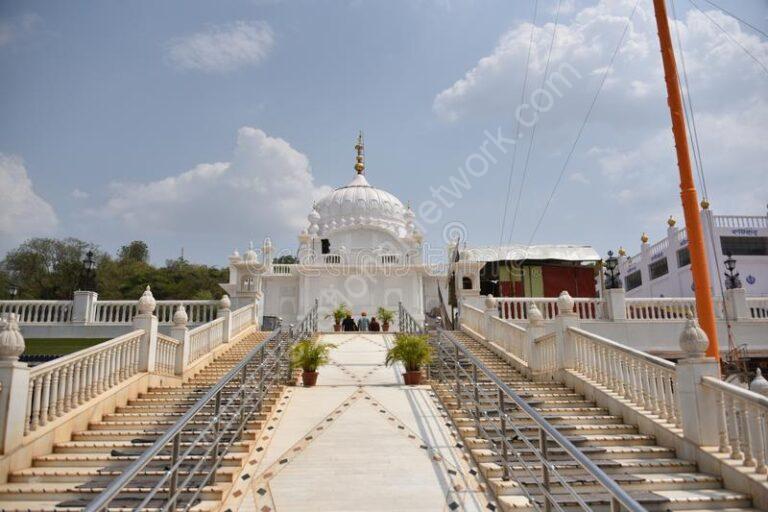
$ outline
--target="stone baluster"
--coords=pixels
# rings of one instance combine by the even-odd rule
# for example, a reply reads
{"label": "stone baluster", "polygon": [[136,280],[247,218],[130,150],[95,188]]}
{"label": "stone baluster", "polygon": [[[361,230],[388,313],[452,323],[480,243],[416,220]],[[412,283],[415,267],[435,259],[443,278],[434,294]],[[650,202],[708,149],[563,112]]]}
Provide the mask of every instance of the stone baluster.
{"label": "stone baluster", "polygon": [[[144,331],[140,353],[138,371],[154,372],[157,354],[157,344],[158,322],[157,317],[153,314],[156,307],[156,302],[152,294],[149,285],[144,292],[138,302],[138,314],[133,320],[133,325],[134,329],[140,329]],[[131,374],[136,373],[133,370]]]}
{"label": "stone baluster", "polygon": [[714,446],[719,444],[719,434],[716,422],[712,422],[712,411],[716,410],[717,404],[716,393],[705,388],[701,383],[702,377],[709,376],[719,378],[720,369],[716,360],[705,356],[709,341],[706,335],[693,318],[689,318],[679,340],[680,346],[686,356],[677,363],[676,368],[677,385],[676,392],[679,403],[684,437],[699,446]]}
{"label": "stone baluster", "polygon": [[[756,471],[759,474],[768,474],[768,468],[766,465],[766,435],[768,435],[768,426],[766,412],[758,406],[753,406],[750,416],[753,420],[752,427],[752,436],[755,445]],[[756,371],[756,377],[750,384],[750,390],[763,396],[768,397],[768,381],[763,377],[761,369],[759,367]]]}
{"label": "stone baluster", "polygon": [[232,336],[233,332],[231,304],[231,300],[227,294],[224,294],[219,302],[218,318],[224,317],[222,341],[224,343],[228,343]]}
{"label": "stone baluster", "polygon": [[524,357],[527,361],[531,372],[535,374],[542,370],[541,366],[543,359],[542,354],[539,353],[540,349],[534,341],[544,334],[545,330],[543,316],[541,312],[538,308],[535,303],[531,302],[528,311],[528,325],[526,331],[526,345],[524,349]]}
{"label": "stone baluster", "polygon": [[12,449],[21,445],[21,440],[29,426],[28,418],[31,412],[30,395],[29,369],[27,365],[18,361],[19,356],[24,352],[25,346],[24,339],[18,327],[18,315],[9,312],[0,322],[0,411],[4,411],[0,416],[0,448],[3,454],[7,454]]}
{"label": "stone baluster", "polygon": [[579,316],[573,312],[574,304],[573,298],[569,295],[567,291],[562,291],[558,297],[557,302],[557,315],[554,322],[554,327],[556,335],[557,370],[569,368],[573,368],[573,348],[568,331],[570,327],[579,327]]}
{"label": "stone baluster", "polygon": [[183,306],[179,304],[173,316],[173,326],[171,329],[171,337],[179,341],[180,345],[176,351],[176,358],[174,362],[174,374],[181,376],[191,359],[191,349],[190,338],[187,326],[188,316]]}

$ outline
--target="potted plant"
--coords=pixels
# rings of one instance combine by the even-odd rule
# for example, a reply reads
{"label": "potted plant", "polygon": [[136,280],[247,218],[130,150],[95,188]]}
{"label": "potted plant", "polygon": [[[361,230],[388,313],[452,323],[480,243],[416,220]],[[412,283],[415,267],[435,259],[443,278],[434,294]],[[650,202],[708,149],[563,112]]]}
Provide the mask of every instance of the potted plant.
{"label": "potted plant", "polygon": [[389,323],[393,320],[394,316],[394,312],[383,307],[379,307],[377,313],[382,325],[382,330],[386,333],[389,329]]}
{"label": "potted plant", "polygon": [[332,344],[322,343],[309,339],[302,339],[292,347],[292,356],[291,361],[293,365],[302,368],[302,380],[305,387],[310,387],[315,385],[317,381],[318,375],[317,369],[329,362],[328,352],[336,346]]}
{"label": "potted plant", "polygon": [[333,310],[331,314],[327,315],[326,314],[326,318],[334,317],[334,331],[337,332],[341,331],[341,323],[345,317],[349,314],[351,314],[345,303],[342,302]]}
{"label": "potted plant", "polygon": [[402,374],[406,385],[418,385],[421,381],[421,366],[429,364],[432,358],[432,349],[427,340],[428,335],[418,335],[401,333],[396,336],[394,346],[388,350],[386,357],[385,364],[390,365],[397,361],[401,362],[404,366],[406,371]]}

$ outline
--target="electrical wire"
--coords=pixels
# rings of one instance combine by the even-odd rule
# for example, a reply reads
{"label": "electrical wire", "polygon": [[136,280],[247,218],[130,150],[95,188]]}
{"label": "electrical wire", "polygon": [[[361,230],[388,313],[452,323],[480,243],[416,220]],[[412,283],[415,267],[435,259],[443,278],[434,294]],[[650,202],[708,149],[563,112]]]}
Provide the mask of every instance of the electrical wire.
{"label": "electrical wire", "polygon": [[572,144],[560,171],[559,175],[547,200],[541,215],[535,226],[527,245],[530,246],[545,216],[555,194],[558,188],[592,113],[598,98],[603,88],[607,78],[612,68],[616,57],[623,43],[637,9],[640,0],[636,0],[621,36],[612,54],[608,65],[605,70],[598,87],[577,132],[576,136]]}
{"label": "electrical wire", "polygon": [[687,0],[701,13],[714,25],[721,31],[723,32],[730,41],[738,46],[755,62],[762,68],[764,72],[768,75],[768,67],[764,64],[756,57],[745,47],[740,43],[720,25],[715,21],[692,0]]}
{"label": "electrical wire", "polygon": [[[531,130],[530,140],[527,151],[517,198],[511,224],[511,226],[507,241],[511,242],[514,232],[522,198],[522,194],[524,190],[530,159],[534,145],[536,133],[539,122],[537,119]],[[545,66],[543,73],[540,89],[544,88],[548,76],[552,53],[556,37],[562,0],[558,0],[555,15],[552,35],[549,46]]]}
{"label": "electrical wire", "polygon": [[755,31],[768,38],[768,33],[757,27],[731,12],[709,0],[703,0],[706,2],[716,8],[724,12],[730,16],[736,19],[743,24],[749,27]]}
{"label": "electrical wire", "polygon": [[[518,142],[521,138],[520,128],[522,124],[518,115],[515,131],[515,143],[512,149],[512,156],[508,179],[507,190],[499,242],[500,248],[503,243],[503,238],[505,230],[509,204],[516,160]],[[535,0],[531,25],[531,30],[524,74],[521,91],[520,104],[523,104],[526,95],[530,61],[533,45],[538,7],[538,0]]]}

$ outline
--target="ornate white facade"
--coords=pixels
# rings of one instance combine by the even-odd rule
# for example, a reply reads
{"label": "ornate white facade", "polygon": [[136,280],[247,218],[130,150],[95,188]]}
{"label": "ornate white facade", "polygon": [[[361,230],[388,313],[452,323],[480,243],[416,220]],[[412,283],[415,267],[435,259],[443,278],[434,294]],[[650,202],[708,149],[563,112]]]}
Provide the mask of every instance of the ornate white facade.
{"label": "ornate white facade", "polygon": [[278,317],[293,323],[312,307],[315,298],[319,299],[321,329],[329,329],[333,321],[325,316],[342,301],[357,315],[364,311],[373,317],[380,306],[396,311],[399,301],[418,319],[422,319],[425,311],[438,306],[437,290],[438,280],[431,268],[423,263],[422,235],[415,225],[413,211],[392,194],[371,185],[366,179],[362,138],[356,144],[357,156],[354,177],[349,183],[338,188],[312,206],[307,218],[308,225],[299,235],[298,264],[276,264],[272,262],[276,253],[268,237],[265,241],[260,254],[252,247],[241,256],[236,252],[229,257],[230,281],[222,286],[238,306],[253,300],[262,302],[264,315]]}

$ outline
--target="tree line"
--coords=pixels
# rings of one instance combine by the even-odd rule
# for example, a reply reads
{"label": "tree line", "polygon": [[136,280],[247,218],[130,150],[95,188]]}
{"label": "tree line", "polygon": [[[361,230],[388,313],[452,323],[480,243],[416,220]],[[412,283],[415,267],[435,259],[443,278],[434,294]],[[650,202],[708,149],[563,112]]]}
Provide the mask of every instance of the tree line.
{"label": "tree line", "polygon": [[74,238],[55,239],[51,238],[31,238],[7,253],[0,263],[0,297],[10,298],[12,287],[17,290],[16,299],[70,300],[75,290],[82,288],[84,273],[83,262],[91,250],[96,264],[96,289],[101,299],[124,300],[137,300],[147,285],[151,285],[155,299],[218,299],[224,291],[217,284],[228,281],[228,269],[192,263],[182,258],[166,260],[164,266],[154,266],[150,262],[148,245],[142,241],[133,241],[123,246],[113,255],[101,250],[97,245]]}

